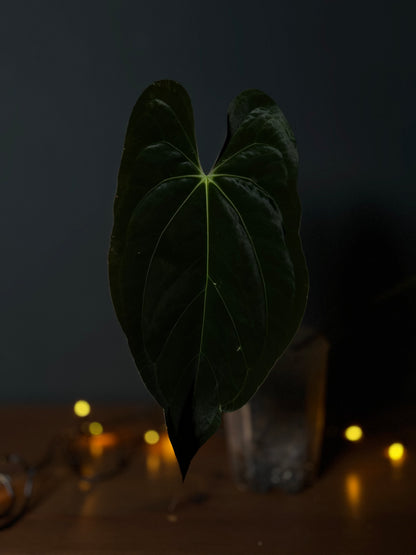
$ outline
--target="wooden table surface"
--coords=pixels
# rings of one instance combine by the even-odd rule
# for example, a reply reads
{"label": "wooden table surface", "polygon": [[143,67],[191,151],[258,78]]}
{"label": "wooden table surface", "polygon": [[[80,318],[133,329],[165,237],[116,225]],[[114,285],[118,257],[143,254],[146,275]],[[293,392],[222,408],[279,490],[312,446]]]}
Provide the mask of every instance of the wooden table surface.
{"label": "wooden table surface", "polygon": [[[399,417],[396,437],[392,432],[391,419],[388,434],[379,429],[358,444],[347,444],[330,463],[314,485],[300,494],[289,494],[279,491],[263,495],[239,490],[232,482],[228,465],[223,432],[219,431],[201,450],[193,462],[187,480],[182,484],[176,464],[167,454],[140,444],[128,466],[116,475],[89,488],[61,459],[39,473],[35,489],[36,504],[13,527],[0,531],[0,555],[7,555],[190,554],[230,555],[239,554],[298,555],[377,554],[416,555],[416,440],[414,414],[411,419]],[[76,422],[70,406],[48,407],[0,407],[0,452],[20,452],[30,463],[42,456],[50,439]],[[116,428],[133,430],[139,439],[147,428],[161,426],[160,414],[144,408],[100,407],[92,416],[105,423],[105,429],[117,420]],[[405,441],[408,455],[400,466],[393,466],[384,454],[385,446],[396,439]]]}

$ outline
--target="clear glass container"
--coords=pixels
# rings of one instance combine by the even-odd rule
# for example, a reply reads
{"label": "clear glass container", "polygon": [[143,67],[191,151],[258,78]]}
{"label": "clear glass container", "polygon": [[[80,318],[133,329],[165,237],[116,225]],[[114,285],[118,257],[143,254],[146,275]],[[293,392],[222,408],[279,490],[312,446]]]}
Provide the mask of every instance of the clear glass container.
{"label": "clear glass container", "polygon": [[255,395],[247,404],[237,411],[225,414],[224,421],[228,448],[233,473],[236,483],[241,487],[260,492],[264,492],[277,487],[289,492],[297,492],[314,482],[319,468],[325,417],[325,392],[329,344],[324,337],[309,329],[301,328],[288,349],[276,364],[269,376]]}

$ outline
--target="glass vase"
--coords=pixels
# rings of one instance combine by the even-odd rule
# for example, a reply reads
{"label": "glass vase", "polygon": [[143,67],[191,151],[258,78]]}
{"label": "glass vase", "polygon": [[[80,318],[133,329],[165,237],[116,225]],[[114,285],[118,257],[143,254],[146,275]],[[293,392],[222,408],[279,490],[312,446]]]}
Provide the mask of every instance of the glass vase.
{"label": "glass vase", "polygon": [[273,368],[269,376],[251,400],[239,410],[225,414],[224,423],[228,449],[234,478],[240,487],[262,492],[278,487],[288,492],[299,492],[315,480],[319,466],[325,418],[325,390],[327,369],[328,341],[323,336],[310,329],[301,328],[289,347]]}

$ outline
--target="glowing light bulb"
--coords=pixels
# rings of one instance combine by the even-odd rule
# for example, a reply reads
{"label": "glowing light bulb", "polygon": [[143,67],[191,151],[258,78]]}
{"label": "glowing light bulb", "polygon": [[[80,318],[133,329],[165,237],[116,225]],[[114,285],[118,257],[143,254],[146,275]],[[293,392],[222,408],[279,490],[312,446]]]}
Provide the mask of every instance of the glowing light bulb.
{"label": "glowing light bulb", "polygon": [[98,435],[102,434],[103,430],[103,427],[101,423],[97,422],[91,422],[88,427],[88,429],[91,435]]}
{"label": "glowing light bulb", "polygon": [[402,443],[392,443],[388,448],[387,453],[389,458],[393,461],[401,461],[403,458],[405,454],[405,449]]}
{"label": "glowing light bulb", "polygon": [[147,431],[146,431],[143,437],[145,442],[150,445],[154,445],[158,443],[160,439],[160,436],[158,432],[154,430],[149,430]]}
{"label": "glowing light bulb", "polygon": [[91,413],[91,409],[90,405],[87,401],[83,400],[78,400],[74,405],[73,409],[76,416],[80,417],[84,417]]}
{"label": "glowing light bulb", "polygon": [[347,428],[344,432],[344,437],[348,440],[352,442],[355,442],[361,440],[363,436],[363,432],[360,426],[356,425],[352,425]]}

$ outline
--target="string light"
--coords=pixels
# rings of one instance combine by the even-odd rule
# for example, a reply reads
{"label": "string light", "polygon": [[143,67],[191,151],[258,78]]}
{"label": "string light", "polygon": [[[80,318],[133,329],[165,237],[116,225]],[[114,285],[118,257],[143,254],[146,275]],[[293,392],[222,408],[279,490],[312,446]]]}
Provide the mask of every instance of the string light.
{"label": "string light", "polygon": [[405,449],[402,443],[394,443],[389,446],[387,450],[387,454],[391,461],[393,461],[397,462],[403,460],[405,453]]}
{"label": "string light", "polygon": [[87,401],[83,400],[78,400],[74,405],[73,409],[76,416],[81,417],[85,417],[89,415],[91,411],[91,407],[89,403]]}
{"label": "string light", "polygon": [[97,422],[91,422],[88,427],[88,429],[91,435],[99,435],[103,433],[103,427],[101,423]]}
{"label": "string light", "polygon": [[348,441],[355,442],[361,440],[363,436],[363,432],[361,427],[357,425],[353,425],[348,427],[347,427],[344,432],[344,436]]}
{"label": "string light", "polygon": [[143,437],[145,442],[150,445],[154,445],[158,443],[160,439],[160,437],[159,433],[155,430],[149,430],[147,431],[146,431]]}

